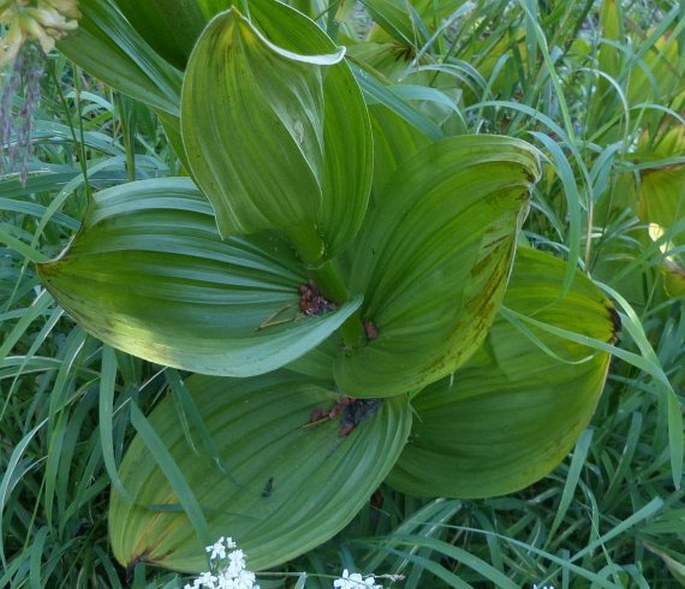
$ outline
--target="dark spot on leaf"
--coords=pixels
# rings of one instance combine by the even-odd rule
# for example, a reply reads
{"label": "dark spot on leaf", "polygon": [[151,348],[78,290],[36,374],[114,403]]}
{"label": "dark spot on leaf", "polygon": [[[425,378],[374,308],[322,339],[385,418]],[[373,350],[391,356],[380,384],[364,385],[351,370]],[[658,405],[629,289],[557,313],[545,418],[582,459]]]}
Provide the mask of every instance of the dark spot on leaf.
{"label": "dark spot on leaf", "polygon": [[363,324],[366,335],[368,341],[372,341],[377,339],[379,334],[378,335],[378,330],[375,324],[370,320],[365,320]]}
{"label": "dark spot on leaf", "polygon": [[347,436],[354,429],[365,419],[376,412],[382,403],[382,399],[378,398],[370,399],[356,399],[346,405],[345,409],[340,421],[339,436]]}
{"label": "dark spot on leaf", "polygon": [[324,421],[329,421],[340,416],[340,426],[338,432],[340,436],[347,436],[365,419],[376,412],[382,403],[382,399],[378,398],[368,399],[355,399],[343,395],[339,397],[329,409],[317,408],[312,411],[310,422],[306,425],[309,426]]}
{"label": "dark spot on leaf", "polygon": [[266,498],[270,497],[273,491],[274,483],[274,478],[272,475],[266,482],[263,490],[261,494],[262,498]]}
{"label": "dark spot on leaf", "polygon": [[530,170],[525,170],[524,173],[525,178],[527,179],[530,184],[536,184],[537,180],[536,175],[529,171]]}

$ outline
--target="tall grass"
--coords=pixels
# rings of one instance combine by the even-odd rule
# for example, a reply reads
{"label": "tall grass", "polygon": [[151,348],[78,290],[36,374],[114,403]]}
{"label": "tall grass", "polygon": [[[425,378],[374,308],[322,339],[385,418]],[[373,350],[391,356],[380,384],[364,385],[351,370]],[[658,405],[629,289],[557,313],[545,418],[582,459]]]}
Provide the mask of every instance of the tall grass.
{"label": "tall grass", "polygon": [[[403,44],[394,39],[394,51],[406,58],[384,73],[399,88],[376,98],[395,102],[400,95],[415,109],[408,113],[429,130],[499,131],[531,140],[547,155],[546,174],[537,190],[523,238],[568,260],[570,277],[577,264],[627,300],[623,312],[627,322],[620,345],[630,363],[616,358],[594,419],[564,463],[537,484],[509,496],[475,501],[407,497],[384,486],[350,525],[335,538],[260,581],[263,587],[295,586],[299,571],[307,571],[307,587],[331,587],[330,577],[344,568],[403,576],[401,588],[554,586],[559,587],[673,587],[685,577],[685,505],[682,487],[682,447],[677,449],[674,414],[682,412],[685,371],[685,320],[682,299],[670,298],[664,289],[663,251],[645,238],[645,223],[625,201],[625,176],[641,169],[632,154],[645,129],[652,136],[683,121],[676,98],[684,89],[685,49],[681,42],[670,62],[662,58],[669,45],[685,38],[684,9],[675,2],[626,2],[615,6],[625,30],[616,36],[603,25],[601,8],[592,1],[418,3],[434,7]],[[50,56],[36,114],[28,181],[23,186],[15,173],[0,178],[0,535],[0,587],[181,587],[181,576],[140,565],[126,572],[112,558],[107,539],[108,490],[131,433],[130,406],[152,407],[168,386],[164,369],[120,353],[103,355],[103,346],[70,321],[38,283],[32,263],[58,254],[77,229],[92,191],[137,178],[177,174],[180,167],[153,114],[141,105],[102,86],[57,56]],[[341,39],[367,37],[387,40],[377,26],[369,30],[369,13],[356,13],[337,31]],[[685,165],[685,153],[650,162],[651,167]],[[640,97],[629,94],[638,74],[645,88]],[[370,13],[378,18],[380,2],[369,2]],[[666,375],[671,392],[654,375]],[[656,49],[668,31],[667,47]]]}

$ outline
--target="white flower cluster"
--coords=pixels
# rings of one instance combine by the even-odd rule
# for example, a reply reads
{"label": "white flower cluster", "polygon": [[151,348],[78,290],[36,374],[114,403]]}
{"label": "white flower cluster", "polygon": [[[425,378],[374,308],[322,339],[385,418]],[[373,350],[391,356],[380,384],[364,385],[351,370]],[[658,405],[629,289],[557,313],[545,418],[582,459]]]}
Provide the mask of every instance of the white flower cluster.
{"label": "white flower cluster", "polygon": [[[210,563],[210,570],[202,573],[190,584],[184,585],[184,589],[261,589],[256,583],[256,577],[254,573],[246,569],[245,553],[236,547],[238,546],[231,537],[222,537],[212,545],[206,547]],[[374,576],[370,575],[365,578],[359,573],[350,574],[348,569],[344,569],[341,577],[333,582],[334,589],[383,589],[382,584],[377,584]]]}
{"label": "white flower cluster", "polygon": [[210,561],[210,571],[204,572],[194,580],[193,584],[186,584],[183,589],[261,589],[255,582],[256,578],[254,573],[246,569],[245,553],[239,549],[231,537],[222,537],[212,545],[206,547]]}
{"label": "white flower cluster", "polygon": [[375,583],[375,577],[372,575],[362,579],[362,574],[356,573],[349,574],[348,569],[344,569],[342,577],[334,581],[333,585],[335,589],[383,589],[383,586]]}

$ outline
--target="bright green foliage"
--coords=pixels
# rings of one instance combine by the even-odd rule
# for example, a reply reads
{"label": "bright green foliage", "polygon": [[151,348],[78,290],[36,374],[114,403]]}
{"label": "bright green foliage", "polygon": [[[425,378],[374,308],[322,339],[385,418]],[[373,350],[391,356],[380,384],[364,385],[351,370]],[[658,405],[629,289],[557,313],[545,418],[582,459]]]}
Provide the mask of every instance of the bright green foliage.
{"label": "bright green foliage", "polygon": [[[602,217],[619,214],[626,210],[635,211],[643,224],[638,238],[643,247],[656,253],[658,265],[664,280],[663,289],[659,287],[658,298],[666,293],[670,296],[682,297],[685,293],[685,261],[682,256],[683,236],[683,215],[685,207],[685,125],[676,125],[671,128],[658,130],[654,135],[646,131],[640,133],[635,151],[631,155],[635,169],[623,173],[618,179],[616,193],[606,206],[611,209],[601,211]],[[624,291],[631,292],[631,285],[622,285]],[[639,300],[639,295],[633,294],[633,299]],[[601,274],[607,270],[600,266]]]}
{"label": "bright green foliage", "polygon": [[229,376],[248,376],[272,370],[292,361],[323,341],[359,307],[360,298],[318,317],[305,317],[298,309],[298,285],[307,281],[287,243],[277,237],[219,239],[211,208],[189,179],[172,178],[131,183],[98,193],[88,212],[81,231],[59,259],[38,267],[40,278],[65,309],[94,335],[116,347],[155,362],[202,373]]}
{"label": "bright green foliage", "polygon": [[185,76],[182,103],[182,134],[184,146],[193,175],[214,206],[219,229],[223,236],[251,233],[264,229],[285,229],[313,222],[313,216],[320,206],[322,198],[324,147],[323,133],[324,105],[323,79],[328,76],[325,69],[340,62],[343,54],[339,51],[326,55],[293,55],[272,45],[237,10],[233,9],[211,21],[194,50]]}
{"label": "bright green foliage", "polygon": [[[636,156],[644,167],[641,173],[639,191],[634,183],[631,187],[637,194],[639,215],[644,222],[649,224],[648,231],[650,239],[659,245],[659,250],[664,254],[663,267],[665,274],[665,287],[671,296],[685,296],[685,259],[682,254],[682,247],[685,242],[683,235],[685,231],[682,221],[685,211],[685,163],[681,163],[685,155],[685,125],[678,125],[660,134],[651,146],[648,133],[642,137]],[[659,165],[663,160],[677,162],[676,165],[663,166]]]}
{"label": "bright green foliage", "polygon": [[[234,7],[215,16],[196,39],[184,74],[178,131],[173,108],[166,108],[163,120],[202,194],[186,179],[172,179],[133,183],[98,193],[73,244],[55,261],[39,266],[41,278],[65,309],[90,332],[115,347],[159,363],[211,375],[249,376],[264,374],[302,357],[292,368],[330,379],[325,390],[311,378],[276,374],[242,382],[196,379],[188,381],[200,421],[228,471],[188,447],[187,432],[171,418],[172,404],[162,402],[148,426],[135,417],[139,434],[123,462],[109,518],[116,557],[127,566],[141,559],[184,571],[202,568],[202,544],[230,528],[257,567],[276,565],[328,539],[350,519],[393,466],[404,444],[410,419],[405,393],[414,392],[420,414],[445,384],[434,384],[460,367],[482,344],[503,300],[514,257],[517,236],[528,210],[531,189],[539,177],[538,150],[519,139],[488,135],[462,135],[429,141],[391,101],[375,107],[374,130],[379,170],[373,175],[372,128],[362,92],[339,48],[314,22],[284,5],[259,0],[244,14]],[[500,472],[502,440],[485,441],[483,454],[455,468],[431,459],[415,469],[417,446],[408,449],[399,472],[412,471],[424,484],[400,486],[412,492],[467,496],[498,494],[535,481],[559,461],[586,423],[602,386],[608,355],[563,375],[564,386],[585,388],[585,395],[564,398],[571,423],[560,442],[554,428],[537,429],[538,412],[528,411],[517,415],[521,462],[535,443],[544,449],[529,470]],[[450,394],[439,394],[435,416],[427,412],[415,435],[433,447],[444,446],[445,428],[465,417],[482,434],[502,420],[501,401],[493,394],[464,410]],[[204,14],[199,4],[187,14],[189,27],[173,56],[159,37],[169,21],[146,27],[159,4],[132,20],[153,46],[178,66]],[[538,378],[509,365],[521,338],[513,327],[499,324],[489,341],[501,338],[504,375],[515,373],[523,390]],[[502,387],[481,353],[474,361],[472,391]],[[524,283],[538,293],[546,282],[563,276],[563,264],[541,264]],[[590,330],[605,331],[608,302],[590,310],[585,317]],[[435,113],[442,113],[447,97],[408,86],[403,92],[435,100]],[[528,341],[529,354],[559,377],[558,366]],[[310,411],[325,400],[332,407],[323,422],[308,424]],[[146,457],[152,448],[166,448],[156,466]],[[373,421],[363,414],[386,398]],[[266,481],[277,481],[277,490],[261,497]],[[453,447],[443,456],[449,463],[460,450]],[[126,24],[122,34],[136,37]]]}
{"label": "bright green foliage", "polygon": [[458,497],[485,497],[510,493],[529,485],[549,472],[570,449],[592,416],[605,381],[611,355],[545,332],[540,326],[526,323],[526,318],[578,333],[601,342],[613,343],[616,339],[619,319],[610,302],[588,278],[579,273],[570,291],[563,295],[564,264],[550,255],[522,248],[518,253],[511,281],[504,300],[504,307],[515,316],[500,315],[492,327],[482,348],[459,370],[452,375],[427,387],[413,401],[416,417],[409,442],[388,482],[404,492],[423,495],[435,494]]}
{"label": "bright green foliage", "polygon": [[418,151],[430,144],[430,140],[417,128],[404,120],[389,108],[378,103],[369,107],[373,137],[373,186],[379,191],[383,189],[384,185],[403,161],[409,158]]}
{"label": "bright green foliage", "polygon": [[422,387],[453,371],[480,345],[501,301],[514,254],[516,233],[528,209],[529,187],[536,180],[538,169],[536,152],[521,141],[500,137],[459,136],[440,141],[419,152],[397,170],[377,196],[377,206],[370,215],[356,245],[351,272],[351,291],[365,294],[361,315],[377,327],[378,337],[360,348],[341,355],[335,367],[336,380],[343,391],[355,396],[385,396]]}
{"label": "bright green foliage", "polygon": [[[110,507],[110,533],[115,556],[126,566],[141,558],[159,565],[180,570],[200,570],[206,565],[203,546],[230,531],[249,556],[250,566],[259,569],[275,566],[322,543],[348,523],[386,476],[404,446],[411,423],[411,413],[406,397],[399,396],[364,411],[357,426],[344,436],[337,418],[311,422],[312,410],[331,410],[341,398],[328,385],[305,378],[277,372],[257,378],[238,380],[193,376],[186,383],[190,401],[197,407],[204,432],[195,427],[184,431],[182,416],[171,398],[164,399],[150,416],[150,424],[185,477],[207,520],[208,538],[198,538],[184,513],[180,512],[179,495],[185,490],[172,487],[161,466],[150,460],[150,451],[141,435],[133,442],[120,468],[121,479],[136,505],[115,492]],[[212,455],[201,444],[201,433],[209,436],[217,453]]]}
{"label": "bright green foliage", "polygon": [[[204,545],[232,534],[258,570],[304,555],[288,569],[330,573],[333,562],[408,575],[402,587],[530,586],[548,583],[603,587],[658,586],[682,577],[682,406],[685,315],[667,295],[680,292],[682,230],[682,124],[683,11],[667,0],[647,18],[634,3],[551,2],[367,1],[365,14],[346,3],[299,0],[288,5],[272,0],[148,0],[81,0],[80,32],[57,45],[89,73],[60,71],[63,61],[50,61],[55,81],[73,81],[75,92],[47,103],[73,107],[82,131],[40,120],[41,159],[60,159],[30,176],[26,187],[0,180],[0,204],[19,219],[0,228],[12,266],[0,266],[0,287],[8,305],[0,311],[0,416],[21,431],[1,447],[0,530],[0,584],[60,584],[122,587],[124,576],[110,558],[102,520],[86,533],[82,522],[108,501],[111,548],[137,588],[146,586],[145,563],[188,572],[206,568]],[[95,563],[71,572],[72,531],[94,546]],[[130,96],[110,103],[89,84],[91,74]],[[617,349],[618,316],[600,286],[620,303],[625,336]],[[158,573],[157,583],[183,584],[173,573]],[[633,366],[614,364],[607,380],[611,352]],[[410,495],[457,497],[426,503]],[[77,141],[77,159],[63,146]],[[347,525],[335,543],[324,542]],[[156,112],[167,136],[154,125]]]}
{"label": "bright green foliage", "polygon": [[182,104],[182,133],[184,146],[194,177],[214,206],[221,235],[252,233],[264,229],[290,229],[293,235],[311,237],[312,245],[305,238],[301,252],[311,264],[346,247],[357,231],[367,208],[371,173],[371,132],[365,105],[347,64],[341,61],[345,49],[336,47],[315,24],[293,10],[282,7],[274,15],[269,12],[257,22],[268,20],[267,29],[278,27],[287,34],[278,39],[282,47],[275,45],[234,9],[215,18],[207,27],[192,54],[185,77]]}

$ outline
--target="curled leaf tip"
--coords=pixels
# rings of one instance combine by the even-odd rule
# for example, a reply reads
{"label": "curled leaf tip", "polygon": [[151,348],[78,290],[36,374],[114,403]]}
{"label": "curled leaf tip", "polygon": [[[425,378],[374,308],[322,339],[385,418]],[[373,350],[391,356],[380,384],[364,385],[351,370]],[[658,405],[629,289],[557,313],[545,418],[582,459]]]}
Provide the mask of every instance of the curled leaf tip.
{"label": "curled leaf tip", "polygon": [[341,62],[346,53],[346,46],[337,46],[334,52],[323,54],[315,54],[309,55],[291,51],[284,48],[274,43],[270,40],[256,27],[252,24],[248,18],[244,17],[235,6],[228,11],[236,15],[240,22],[247,26],[249,30],[244,29],[240,32],[244,36],[243,41],[249,43],[250,36],[254,45],[261,43],[275,53],[284,58],[294,61],[312,65],[327,66],[334,65]]}

